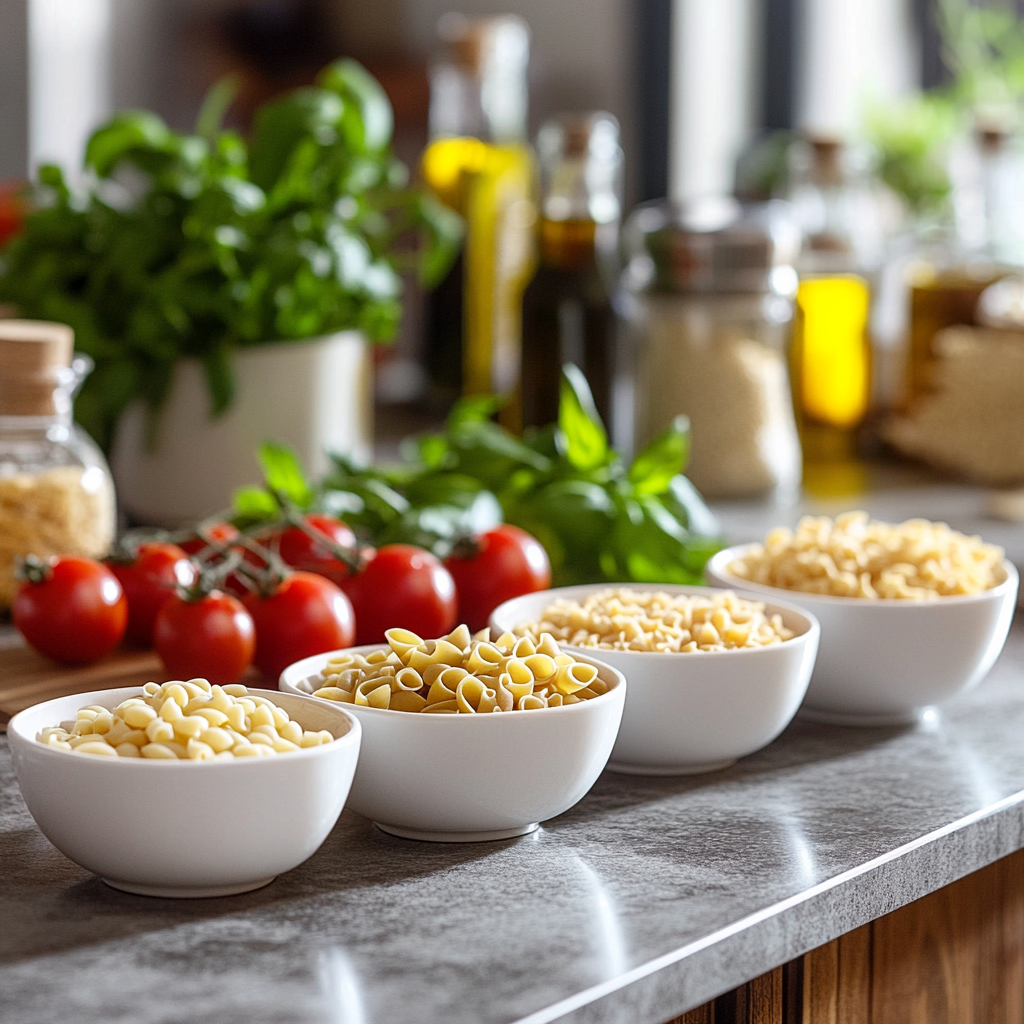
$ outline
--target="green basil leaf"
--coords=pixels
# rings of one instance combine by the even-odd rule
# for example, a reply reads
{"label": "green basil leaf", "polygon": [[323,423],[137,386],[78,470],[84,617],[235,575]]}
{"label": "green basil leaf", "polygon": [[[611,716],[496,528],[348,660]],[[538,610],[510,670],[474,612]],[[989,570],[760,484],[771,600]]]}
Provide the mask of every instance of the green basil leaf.
{"label": "green basil leaf", "polygon": [[629,469],[628,478],[639,495],[655,495],[664,493],[669,487],[673,478],[683,470],[688,459],[690,439],[689,420],[684,416],[677,416],[666,430],[655,438],[637,455]]}
{"label": "green basil leaf", "polygon": [[350,144],[357,150],[380,151],[389,145],[393,130],[393,112],[386,94],[375,78],[359,63],[350,59],[341,59],[330,65],[318,75],[317,84],[323,89],[336,93],[352,103],[350,108],[357,116],[350,119],[348,136]]}
{"label": "green basil leaf", "polygon": [[558,423],[563,453],[572,466],[579,470],[591,470],[607,463],[609,450],[606,432],[595,407],[589,386],[582,372],[573,363],[563,366],[562,375]]}
{"label": "green basil leaf", "polygon": [[233,517],[237,520],[241,520],[249,524],[280,518],[280,507],[274,497],[266,489],[255,487],[246,487],[235,491],[232,505]]}
{"label": "green basil leaf", "polygon": [[312,493],[306,481],[304,473],[294,452],[288,447],[272,442],[263,442],[258,448],[258,460],[263,472],[267,488],[303,509],[309,506],[312,500]]}
{"label": "green basil leaf", "polygon": [[136,150],[166,152],[173,145],[173,135],[161,118],[155,114],[145,111],[130,110],[119,113],[109,122],[95,131],[88,141],[85,152],[85,166],[92,170],[100,177],[107,177],[120,161]]}
{"label": "green basil leaf", "polygon": [[449,432],[454,431],[466,424],[490,421],[493,415],[498,412],[508,401],[501,396],[493,395],[480,395],[460,398],[455,403],[447,419],[446,428]]}
{"label": "green basil leaf", "polygon": [[673,478],[667,492],[659,497],[661,501],[694,537],[721,538],[722,533],[720,524],[690,480],[680,475]]}
{"label": "green basil leaf", "polygon": [[202,359],[211,400],[211,413],[214,418],[222,415],[233,402],[235,395],[235,378],[231,358],[232,352],[226,344],[217,344],[206,352]]}
{"label": "green basil leaf", "polygon": [[225,116],[238,91],[238,80],[231,75],[221,79],[208,90],[203,100],[196,122],[196,134],[212,144],[216,143]]}

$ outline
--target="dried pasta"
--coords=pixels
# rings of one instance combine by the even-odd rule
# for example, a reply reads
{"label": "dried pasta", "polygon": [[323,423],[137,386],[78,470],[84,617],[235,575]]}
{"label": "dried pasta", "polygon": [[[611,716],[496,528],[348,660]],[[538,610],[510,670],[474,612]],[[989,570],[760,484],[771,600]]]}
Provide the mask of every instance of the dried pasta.
{"label": "dried pasta", "polygon": [[546,608],[538,621],[519,624],[513,629],[516,635],[531,639],[543,633],[571,646],[625,651],[681,653],[760,647],[790,639],[795,634],[783,625],[780,615],[766,616],[764,603],[742,599],[730,591],[672,595],[662,592],[643,592],[625,588],[610,588],[590,594],[582,602],[560,598]]}
{"label": "dried pasta", "polygon": [[275,756],[334,741],[330,731],[305,731],[286,711],[263,696],[249,692],[244,685],[212,686],[207,680],[198,678],[187,681],[172,681],[161,684],[146,683],[141,696],[130,698],[111,710],[95,705],[79,709],[75,720],[41,730],[36,740],[50,747],[78,754],[163,760],[231,760],[235,758]]}
{"label": "dried pasta", "polygon": [[977,594],[1005,582],[1004,549],[952,530],[948,525],[917,518],[897,525],[869,519],[867,512],[855,511],[835,517],[803,517],[795,531],[782,528],[769,532],[764,542],[729,564],[728,571],[735,576],[763,585],[814,594],[872,599],[934,600],[946,596]]}
{"label": "dried pasta", "polygon": [[314,696],[359,706],[429,714],[473,714],[539,709],[574,704],[600,695],[608,690],[596,667],[563,653],[552,635],[545,634],[533,640],[506,633],[491,642],[487,629],[473,636],[464,624],[445,637],[428,641],[405,629],[391,629],[385,633],[389,648],[365,654],[345,651],[331,659],[321,673]]}

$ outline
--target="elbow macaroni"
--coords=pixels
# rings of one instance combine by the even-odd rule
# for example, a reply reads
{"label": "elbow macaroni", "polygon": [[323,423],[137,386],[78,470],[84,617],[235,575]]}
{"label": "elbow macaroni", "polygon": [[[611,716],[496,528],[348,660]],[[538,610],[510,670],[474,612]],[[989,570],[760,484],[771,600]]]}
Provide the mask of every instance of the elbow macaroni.
{"label": "elbow macaroni", "polygon": [[946,596],[977,594],[1004,582],[1003,549],[950,529],[949,525],[916,519],[895,525],[869,519],[867,512],[857,511],[838,516],[834,521],[828,517],[803,517],[795,531],[782,528],[768,532],[764,543],[728,565],[729,573],[758,584],[794,591],[833,596],[879,599],[931,600]]}
{"label": "elbow macaroni", "polygon": [[78,710],[75,720],[41,730],[36,740],[52,748],[83,754],[163,760],[231,760],[235,758],[272,756],[332,742],[334,738],[330,731],[307,731],[265,696],[254,694],[241,685],[217,686],[198,679],[145,684],[142,696],[130,698],[111,710],[95,705]]}
{"label": "elbow macaroni", "polygon": [[436,714],[472,714],[538,709],[568,705],[598,696],[608,690],[595,667],[563,653],[552,635],[544,634],[535,640],[506,633],[491,643],[487,629],[473,637],[463,624],[446,637],[426,641],[405,629],[391,629],[385,634],[390,650],[378,650],[367,655],[345,652],[331,659],[321,673],[320,686],[312,695],[334,701],[391,710]]}
{"label": "elbow macaroni", "polygon": [[662,592],[642,592],[621,588],[601,590],[590,595],[582,602],[563,599],[555,601],[544,610],[539,621],[519,624],[514,630],[517,636],[532,638],[540,634],[549,634],[557,640],[576,647],[645,652],[684,653],[760,647],[792,638],[793,632],[784,626],[779,615],[765,616],[763,603],[741,599],[730,591],[711,592],[706,595],[672,595]]}

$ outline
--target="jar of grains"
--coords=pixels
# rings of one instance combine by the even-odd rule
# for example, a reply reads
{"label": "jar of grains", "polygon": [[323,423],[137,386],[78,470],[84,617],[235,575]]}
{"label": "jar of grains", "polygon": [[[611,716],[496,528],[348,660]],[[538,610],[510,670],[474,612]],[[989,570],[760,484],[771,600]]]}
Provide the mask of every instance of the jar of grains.
{"label": "jar of grains", "polygon": [[801,457],[786,363],[786,349],[797,278],[789,262],[798,238],[771,206],[745,210],[732,200],[720,198],[682,206],[659,200],[637,207],[624,228],[625,264],[621,311],[627,323],[635,380],[634,409],[634,443],[637,450],[682,413],[691,420],[691,454],[686,474],[709,498],[737,498],[796,492],[801,478]]}
{"label": "jar of grains", "polygon": [[115,497],[109,469],[98,447],[72,423],[72,397],[93,365],[88,356],[73,356],[73,331],[65,325],[40,321],[0,320],[0,608],[10,607],[18,585],[15,575],[17,557],[32,554],[45,557],[65,552],[96,557],[106,554],[115,533]]}

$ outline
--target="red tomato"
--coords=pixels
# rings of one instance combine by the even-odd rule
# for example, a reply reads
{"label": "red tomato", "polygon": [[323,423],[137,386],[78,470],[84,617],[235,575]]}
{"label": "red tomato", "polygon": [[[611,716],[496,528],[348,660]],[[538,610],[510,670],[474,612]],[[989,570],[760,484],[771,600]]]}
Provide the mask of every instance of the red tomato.
{"label": "red tomato", "polygon": [[[339,583],[351,574],[345,562],[335,556],[325,544],[317,541],[300,528],[293,526],[284,530],[277,539],[277,547],[282,560],[291,567],[320,575]],[[357,544],[355,534],[344,522],[323,514],[310,514],[303,517],[306,525],[324,534],[337,545],[354,550]]]}
{"label": "red tomato", "polygon": [[385,642],[384,631],[393,627],[404,627],[427,639],[444,635],[456,625],[457,601],[454,581],[441,562],[430,552],[411,545],[391,544],[379,548],[364,569],[344,582],[343,588],[351,600],[356,616],[356,641],[359,645]]}
{"label": "red tomato", "polygon": [[12,610],[14,623],[28,642],[40,652],[66,664],[84,664],[98,659],[116,647],[124,634],[128,617],[128,605],[120,583],[107,567],[89,558],[65,555],[57,558],[38,573],[39,580],[34,582],[38,569],[29,566],[30,578],[23,583],[16,596]]}
{"label": "red tomato", "polygon": [[236,682],[251,662],[255,647],[255,630],[252,617],[239,600],[215,590],[196,600],[188,600],[174,593],[163,605],[157,615],[154,632],[154,645],[170,675],[186,680],[195,677],[204,677],[212,683],[223,685]]}
{"label": "red tomato", "polygon": [[[203,532],[209,540],[221,544],[226,544],[235,539],[239,534],[238,529],[232,524],[225,522],[215,522],[203,528]],[[178,546],[188,555],[195,555],[208,546],[208,541],[197,534],[195,536],[182,542]]]}
{"label": "red tomato", "polygon": [[255,663],[265,675],[275,680],[287,666],[308,656],[351,646],[355,638],[355,622],[352,606],[346,595],[330,581],[312,573],[298,571],[287,576],[270,596],[262,597],[253,592],[243,600],[255,623],[256,633]]}
{"label": "red tomato", "polygon": [[458,595],[458,618],[473,631],[485,628],[491,613],[500,603],[521,595],[547,589],[551,582],[551,566],[545,549],[532,535],[517,527],[505,524],[475,538],[477,552],[468,556],[452,555],[444,563],[454,578]]}
{"label": "red tomato", "polygon": [[5,183],[0,185],[0,248],[22,231],[27,210],[22,191],[25,186],[18,183]]}
{"label": "red tomato", "polygon": [[132,643],[143,646],[152,646],[154,622],[161,606],[173,592],[176,586],[191,587],[196,575],[194,567],[183,550],[176,545],[162,542],[151,542],[140,545],[134,561],[129,564],[108,561],[108,566],[120,582],[128,602],[128,623],[125,637]]}

